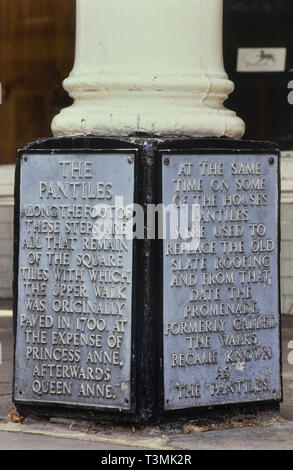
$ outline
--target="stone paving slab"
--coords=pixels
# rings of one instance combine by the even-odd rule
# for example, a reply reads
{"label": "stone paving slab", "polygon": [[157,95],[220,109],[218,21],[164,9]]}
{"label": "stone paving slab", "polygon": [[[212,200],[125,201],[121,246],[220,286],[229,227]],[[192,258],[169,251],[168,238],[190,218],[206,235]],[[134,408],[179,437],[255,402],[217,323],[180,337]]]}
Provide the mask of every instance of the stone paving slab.
{"label": "stone paving slab", "polygon": [[170,439],[169,444],[176,449],[189,450],[293,450],[293,422],[284,424],[273,424],[268,427],[249,427],[237,429],[214,431],[197,434],[192,434],[185,436],[180,435]]}
{"label": "stone paving slab", "polygon": [[[168,441],[167,437],[138,436],[130,430],[122,432],[111,432],[107,435],[104,433],[93,433],[93,434],[75,431],[71,431],[64,428],[54,426],[47,424],[41,426],[37,424],[33,425],[29,425],[12,423],[0,423],[0,447],[1,449],[2,433],[10,433],[23,435],[26,434],[34,438],[40,439],[40,436],[48,438],[48,437],[61,439],[76,440],[98,443],[100,445],[100,449],[106,449],[111,448],[119,450],[120,448],[136,450],[146,449],[161,450],[172,450],[173,448],[168,445]],[[72,446],[72,442],[66,442],[67,447]]]}

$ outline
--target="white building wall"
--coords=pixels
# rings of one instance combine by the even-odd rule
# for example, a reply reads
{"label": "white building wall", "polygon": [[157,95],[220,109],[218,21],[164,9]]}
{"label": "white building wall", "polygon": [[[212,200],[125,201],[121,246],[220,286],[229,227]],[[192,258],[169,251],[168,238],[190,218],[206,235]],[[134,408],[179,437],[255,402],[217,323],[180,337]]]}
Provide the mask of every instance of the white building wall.
{"label": "white building wall", "polygon": [[14,180],[14,165],[1,165],[0,168],[0,298],[3,299],[12,298],[13,256],[13,208],[14,210],[13,202]]}
{"label": "white building wall", "polygon": [[282,152],[281,165],[281,245],[281,310],[283,314],[289,314],[293,315],[293,152]]}

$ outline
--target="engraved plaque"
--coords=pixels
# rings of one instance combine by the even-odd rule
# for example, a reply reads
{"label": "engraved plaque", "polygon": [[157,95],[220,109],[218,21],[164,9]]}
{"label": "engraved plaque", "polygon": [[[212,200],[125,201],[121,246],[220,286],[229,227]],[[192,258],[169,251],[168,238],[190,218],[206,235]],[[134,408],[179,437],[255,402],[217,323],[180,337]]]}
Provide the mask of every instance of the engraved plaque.
{"label": "engraved plaque", "polygon": [[[20,164],[18,290],[14,399],[20,403],[63,404],[91,408],[131,409],[131,375],[132,285],[133,241],[125,235],[124,227],[131,213],[124,208],[134,203],[134,153],[76,153],[38,154],[29,152],[22,154]],[[119,198],[119,215],[114,219],[115,198]]]}
{"label": "engraved plaque", "polygon": [[163,242],[163,325],[164,409],[168,410],[225,404],[252,402],[281,399],[280,357],[279,290],[279,237],[278,156],[274,155],[236,153],[232,154],[180,154],[175,152],[162,155],[162,201],[164,205],[198,205],[201,225],[197,228],[200,245],[192,246],[179,236],[175,239],[168,237]]}

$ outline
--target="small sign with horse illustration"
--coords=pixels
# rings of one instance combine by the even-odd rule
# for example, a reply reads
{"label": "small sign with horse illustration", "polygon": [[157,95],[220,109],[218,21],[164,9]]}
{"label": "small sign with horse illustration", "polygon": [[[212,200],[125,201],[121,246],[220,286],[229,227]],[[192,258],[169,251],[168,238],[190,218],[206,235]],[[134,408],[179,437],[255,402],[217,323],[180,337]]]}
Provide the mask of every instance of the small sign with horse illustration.
{"label": "small sign with horse illustration", "polygon": [[237,68],[237,72],[284,72],[286,65],[286,48],[238,48]]}

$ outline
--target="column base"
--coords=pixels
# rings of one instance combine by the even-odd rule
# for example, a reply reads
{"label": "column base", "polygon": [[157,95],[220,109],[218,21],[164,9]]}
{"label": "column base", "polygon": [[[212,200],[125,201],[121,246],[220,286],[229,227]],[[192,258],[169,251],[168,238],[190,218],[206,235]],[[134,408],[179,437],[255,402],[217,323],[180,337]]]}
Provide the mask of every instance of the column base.
{"label": "column base", "polygon": [[169,138],[184,137],[196,138],[203,137],[225,137],[237,139],[241,138],[245,130],[245,126],[242,120],[236,116],[236,112],[229,111],[224,108],[220,110],[209,109],[205,111],[201,109],[196,109],[191,113],[176,111],[159,110],[146,113],[141,113],[124,109],[115,109],[111,112],[107,109],[104,114],[100,108],[98,113],[90,106],[85,106],[81,103],[78,103],[71,108],[66,108],[58,115],[54,119],[52,123],[52,129],[53,133],[56,137],[81,135],[114,136],[121,136],[126,137],[140,133],[148,134],[148,136]]}

